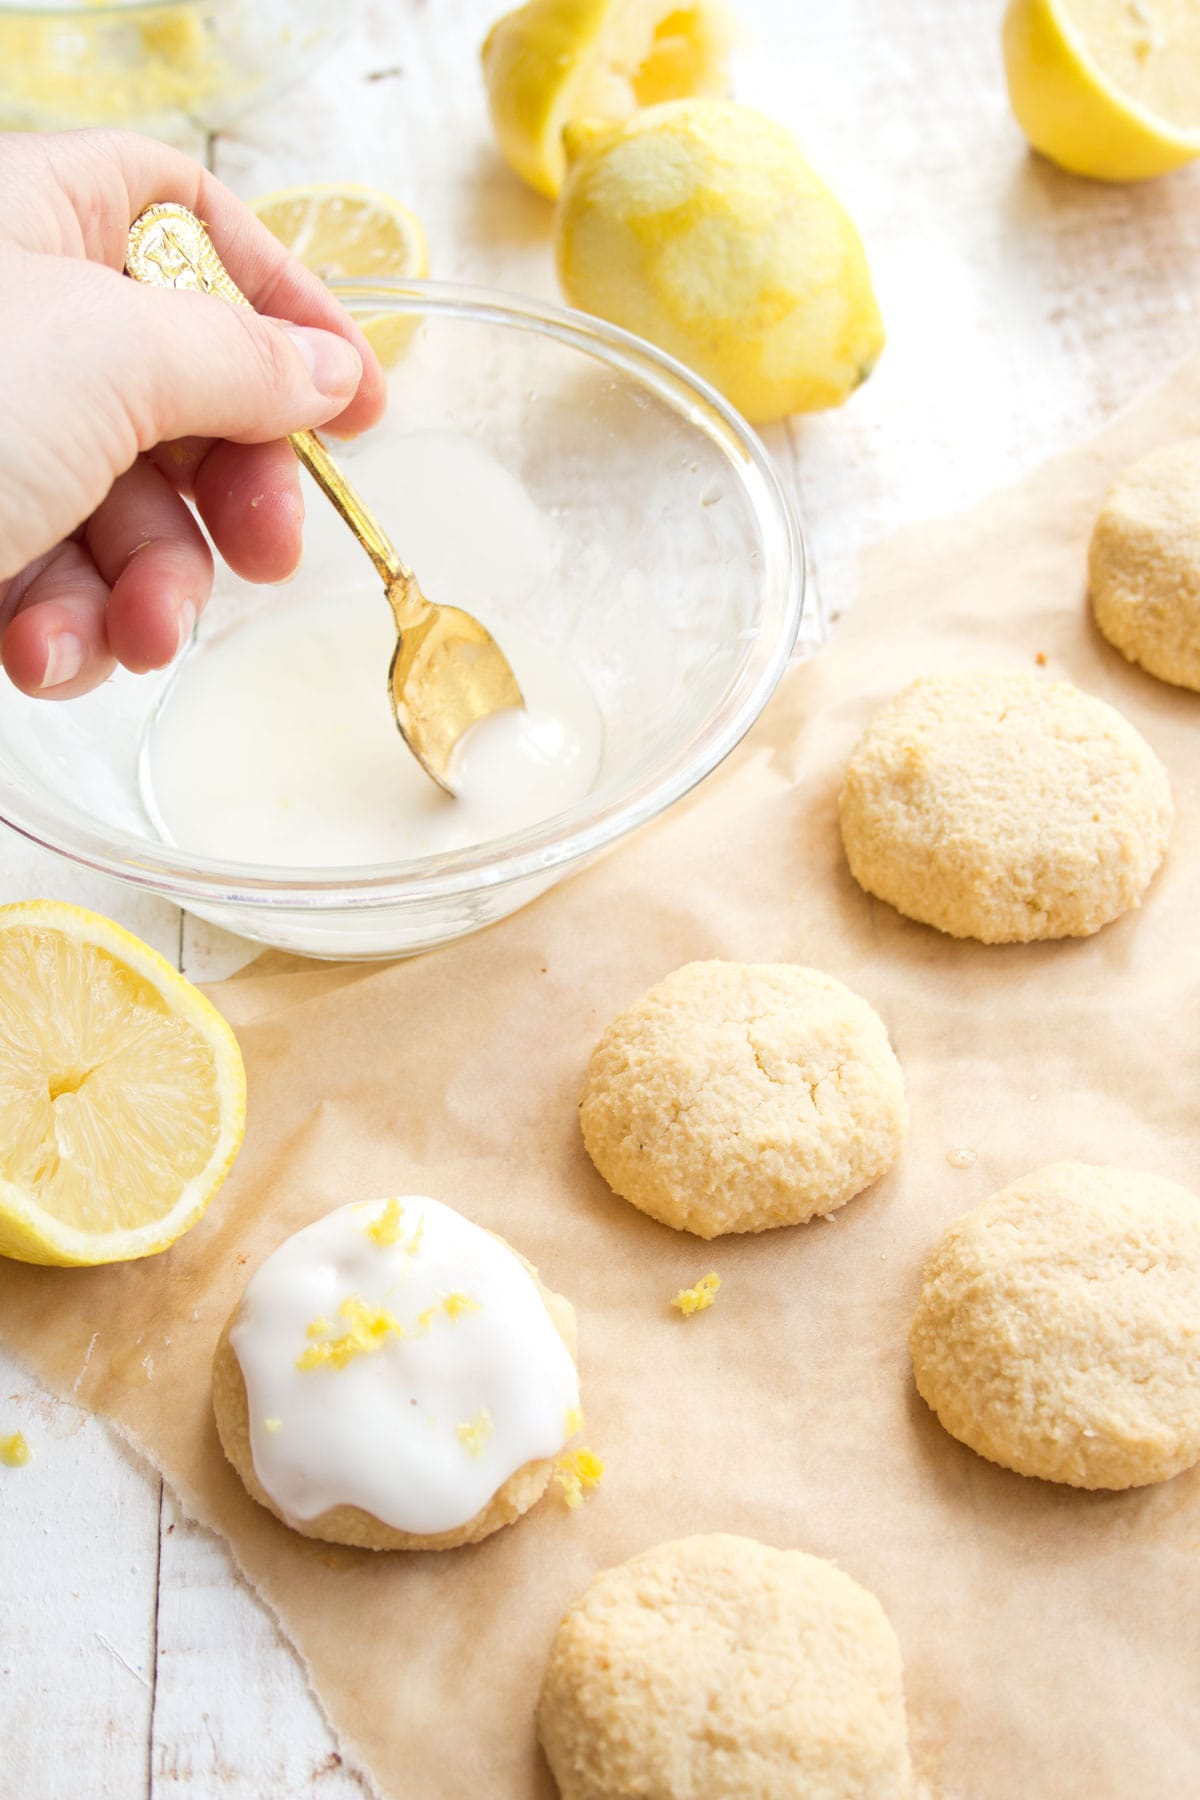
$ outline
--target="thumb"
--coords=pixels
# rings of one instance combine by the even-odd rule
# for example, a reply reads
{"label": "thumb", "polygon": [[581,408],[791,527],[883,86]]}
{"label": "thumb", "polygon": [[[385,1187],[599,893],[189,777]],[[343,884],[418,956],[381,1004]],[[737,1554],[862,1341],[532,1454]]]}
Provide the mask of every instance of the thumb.
{"label": "thumb", "polygon": [[142,288],[122,279],[114,331],[120,341],[109,369],[120,373],[119,388],[141,450],[182,436],[216,437],[244,443],[266,442],[334,419],[352,401],[362,376],[362,362],[353,344],[336,332],[273,319],[209,295]]}

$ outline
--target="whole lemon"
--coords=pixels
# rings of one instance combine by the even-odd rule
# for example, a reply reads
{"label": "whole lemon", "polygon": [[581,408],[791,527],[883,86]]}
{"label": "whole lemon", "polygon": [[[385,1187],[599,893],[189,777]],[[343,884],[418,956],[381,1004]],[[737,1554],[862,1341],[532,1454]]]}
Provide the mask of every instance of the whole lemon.
{"label": "whole lemon", "polygon": [[886,340],[861,240],[841,205],[805,161],[789,131],[749,108],[718,99],[687,99],[647,108],[615,127],[566,126],[568,172],[556,214],[557,265],[569,302],[647,338],[703,375],[753,422],[840,405],[871,372]]}

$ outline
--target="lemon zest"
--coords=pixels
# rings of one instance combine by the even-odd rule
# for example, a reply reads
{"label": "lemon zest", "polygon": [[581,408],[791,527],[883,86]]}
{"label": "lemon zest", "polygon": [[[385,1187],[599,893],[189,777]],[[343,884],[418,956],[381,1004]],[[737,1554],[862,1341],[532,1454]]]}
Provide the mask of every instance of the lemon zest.
{"label": "lemon zest", "polygon": [[590,1490],[600,1483],[605,1473],[605,1466],[601,1458],[585,1447],[563,1454],[557,1461],[553,1477],[561,1489],[566,1506],[570,1509],[578,1508],[582,1503],[585,1490]]}
{"label": "lemon zest", "polygon": [[321,1327],[327,1332],[333,1329],[325,1320],[318,1320],[308,1327],[308,1336],[315,1339],[297,1360],[296,1368],[305,1371],[321,1366],[343,1367],[356,1356],[372,1353],[382,1348],[388,1337],[404,1338],[405,1330],[395,1316],[383,1309],[372,1307],[357,1296],[351,1296],[339,1307],[339,1315],[347,1321],[349,1330],[339,1337],[320,1337]]}
{"label": "lemon zest", "polygon": [[393,1198],[388,1200],[382,1211],[364,1227],[365,1234],[381,1248],[387,1248],[397,1243],[401,1237],[403,1208],[398,1200]]}
{"label": "lemon zest", "polygon": [[460,1442],[470,1454],[477,1457],[482,1455],[486,1443],[493,1433],[494,1423],[487,1407],[481,1407],[473,1420],[459,1423],[457,1427],[457,1435]]}
{"label": "lemon zest", "polygon": [[268,1434],[275,1435],[282,1429],[282,1419],[278,1417],[269,1417],[264,1419],[264,1427]]}
{"label": "lemon zest", "polygon": [[571,1407],[566,1411],[564,1428],[566,1437],[573,1436],[582,1430],[584,1421],[581,1409],[577,1407]]}
{"label": "lemon zest", "polygon": [[422,1311],[418,1316],[418,1324],[422,1331],[429,1331],[434,1319],[439,1313],[443,1313],[453,1321],[466,1312],[478,1312],[482,1310],[480,1303],[464,1293],[455,1290]]}
{"label": "lemon zest", "polygon": [[0,1462],[6,1466],[15,1468],[27,1465],[32,1459],[32,1452],[22,1433],[19,1432],[0,1439]]}
{"label": "lemon zest", "polygon": [[716,1294],[721,1285],[720,1276],[715,1272],[709,1272],[692,1287],[682,1289],[671,1299],[670,1304],[686,1317],[707,1309],[714,1303]]}

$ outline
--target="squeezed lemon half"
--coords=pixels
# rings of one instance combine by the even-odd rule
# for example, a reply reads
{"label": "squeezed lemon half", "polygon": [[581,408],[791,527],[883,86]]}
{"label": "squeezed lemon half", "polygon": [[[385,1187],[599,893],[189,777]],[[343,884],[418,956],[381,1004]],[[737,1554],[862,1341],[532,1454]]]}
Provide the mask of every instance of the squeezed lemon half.
{"label": "squeezed lemon half", "polygon": [[158,953],[107,918],[58,902],[38,901],[0,908],[0,1255],[58,1266],[110,1263],[162,1252],[199,1219],[228,1172],[244,1135],[245,1073],[234,1033],[215,1008]]}
{"label": "squeezed lemon half", "polygon": [[1011,0],[1004,22],[1003,45],[1011,106],[1033,146],[1065,169],[1097,179],[1129,182],[1162,175],[1200,156],[1200,10],[1193,0]]}
{"label": "squeezed lemon half", "polygon": [[681,97],[725,94],[728,90],[728,55],[735,33],[729,13],[717,0],[681,5],[675,0],[531,0],[495,23],[483,45],[482,59],[490,111],[500,150],[512,168],[533,188],[552,199],[559,191],[566,167],[561,134],[567,121],[582,118],[609,123],[622,120],[638,108]]}
{"label": "squeezed lemon half", "polygon": [[[266,194],[249,203],[252,209],[269,230],[302,262],[325,281],[341,278],[369,281],[380,277],[405,280],[424,277],[428,272],[427,240],[416,213],[386,192],[360,184],[325,182],[292,187]],[[415,315],[356,315],[356,320],[384,367],[394,365],[417,324]]]}

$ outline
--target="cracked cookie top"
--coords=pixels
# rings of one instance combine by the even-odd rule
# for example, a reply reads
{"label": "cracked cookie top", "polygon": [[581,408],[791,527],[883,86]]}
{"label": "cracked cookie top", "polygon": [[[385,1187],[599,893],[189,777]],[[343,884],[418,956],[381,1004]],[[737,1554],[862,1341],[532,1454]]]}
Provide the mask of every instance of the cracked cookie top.
{"label": "cracked cookie top", "polygon": [[882,1021],[868,1003],[830,975],[796,965],[705,961],[685,965],[651,988],[639,1002],[611,1022],[592,1055],[580,1103],[584,1142],[597,1169],[618,1195],[665,1224],[706,1238],[797,1223],[835,1210],[887,1172],[901,1147],[907,1124],[902,1075]]}

